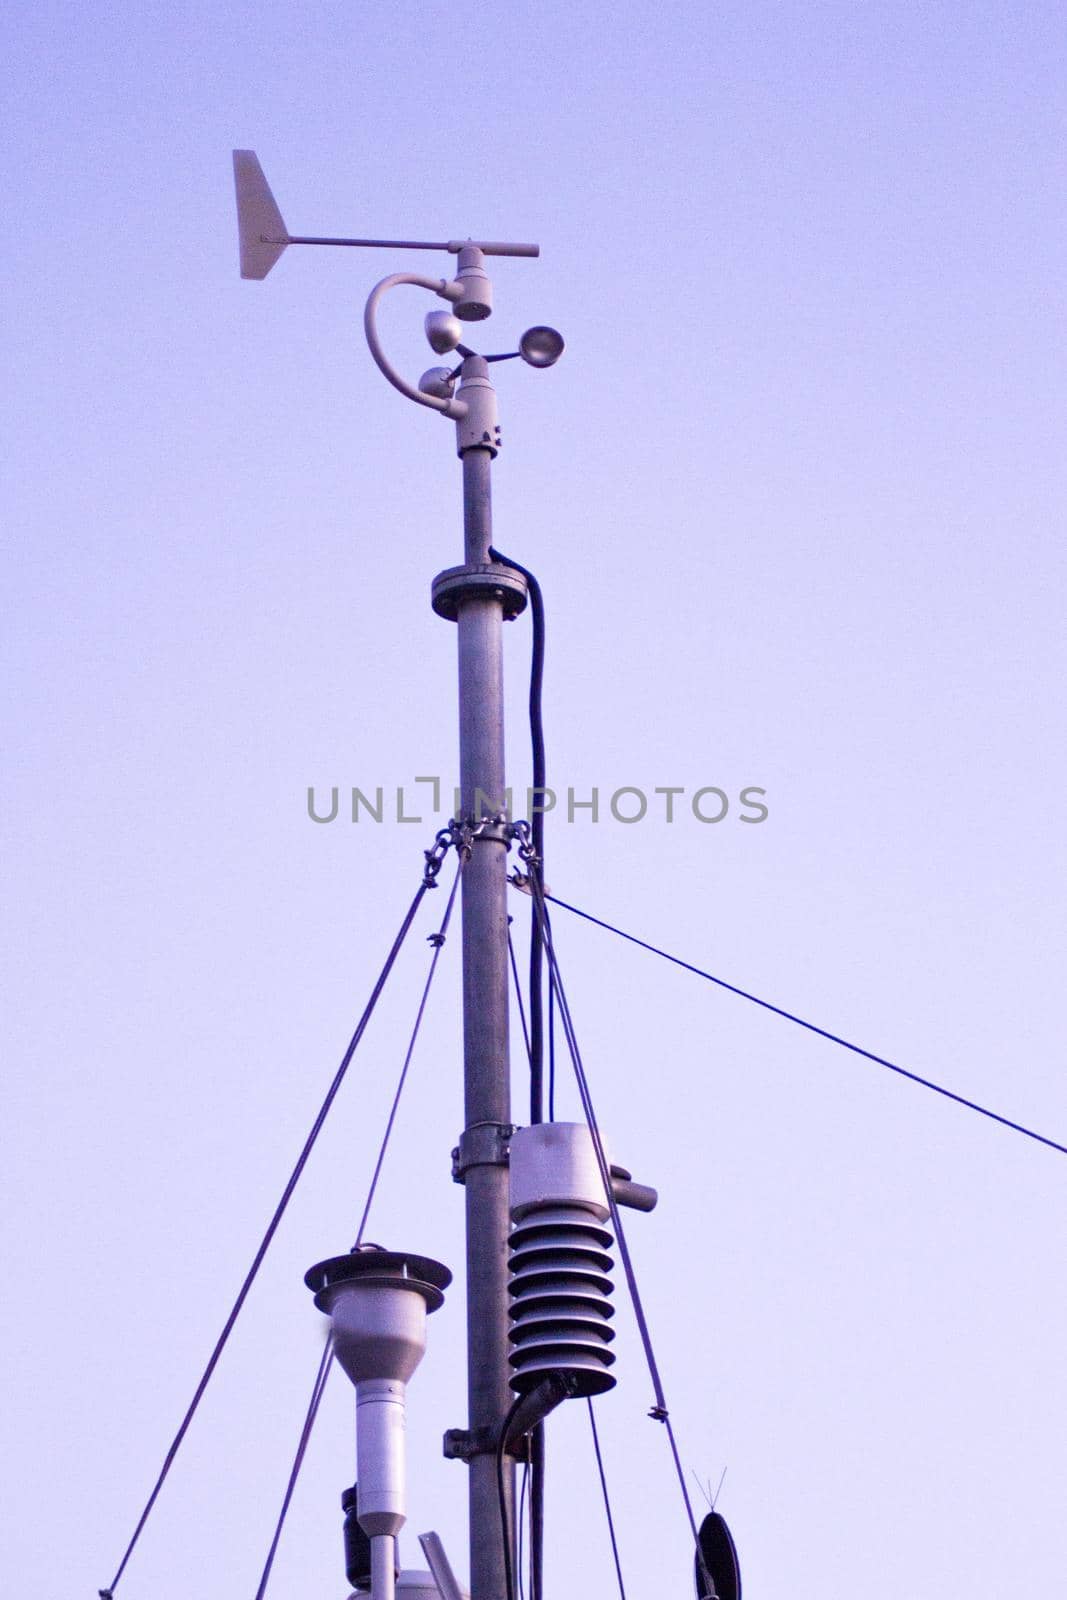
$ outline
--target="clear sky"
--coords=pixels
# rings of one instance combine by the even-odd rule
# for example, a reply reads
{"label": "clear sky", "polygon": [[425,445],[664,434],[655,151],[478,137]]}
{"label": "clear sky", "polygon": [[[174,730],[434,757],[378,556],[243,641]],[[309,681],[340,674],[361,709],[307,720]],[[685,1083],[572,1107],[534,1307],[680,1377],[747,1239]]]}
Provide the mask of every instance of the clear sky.
{"label": "clear sky", "polygon": [[[5,1369],[9,1379],[2,1571],[13,1595],[94,1596],[114,1566],[441,821],[313,825],[305,791],[455,779],[454,631],[429,610],[429,580],[462,554],[453,430],[384,385],[361,339],[362,301],[375,278],[434,258],[292,249],[264,284],[239,281],[229,150],[257,149],[292,231],[539,239],[543,258],[496,264],[497,314],[479,338],[502,350],[531,322],[559,325],[569,349],[554,371],[499,370],[504,449],[495,469],[497,543],[540,574],[548,606],[549,777],[562,789],[764,787],[767,822],[674,820],[558,822],[548,834],[552,889],[950,1087],[1067,1141],[1063,1040],[1064,25],[1053,4],[507,4],[15,4],[4,13],[6,682]],[[1004,1589],[1050,1598],[1063,1587],[1065,1160],[579,924],[563,924],[559,948],[589,1071],[614,1154],[663,1194],[629,1229],[687,1469],[718,1482],[752,1600],[937,1600]],[[428,953],[420,938],[407,953],[118,1596],[253,1595],[321,1344],[302,1270],[350,1244]],[[447,1174],[461,1115],[456,941],[446,951],[370,1235],[462,1266],[461,1196]],[[636,1342],[620,1312],[619,1387],[599,1407],[631,1599],[692,1594],[685,1528]],[[436,1526],[465,1572],[464,1471],[439,1457],[441,1431],[464,1421],[461,1286],[456,1284],[410,1394],[412,1531]],[[343,1596],[338,1496],[353,1474],[351,1397],[334,1378],[289,1520],[271,1596]],[[614,1592],[585,1419],[574,1406],[550,1424],[549,1600]],[[528,622],[508,630],[510,769],[524,785]],[[382,318],[391,353],[413,378],[430,363],[414,291]]]}

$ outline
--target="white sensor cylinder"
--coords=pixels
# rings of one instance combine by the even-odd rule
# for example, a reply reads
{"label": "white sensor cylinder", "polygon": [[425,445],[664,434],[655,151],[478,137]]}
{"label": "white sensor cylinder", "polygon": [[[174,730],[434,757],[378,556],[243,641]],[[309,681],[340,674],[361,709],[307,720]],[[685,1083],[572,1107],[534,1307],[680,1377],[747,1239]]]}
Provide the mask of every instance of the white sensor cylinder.
{"label": "white sensor cylinder", "polygon": [[497,396],[489,375],[488,363],[481,356],[471,356],[464,359],[458,397],[465,402],[466,411],[456,422],[457,452],[461,457],[467,449],[480,448],[488,449],[493,457],[497,454],[500,441]]}
{"label": "white sensor cylinder", "polygon": [[591,1134],[585,1124],[549,1122],[519,1129],[512,1137],[510,1151],[510,1207],[513,1220],[519,1222],[530,1213],[546,1207],[578,1207],[591,1213],[600,1222],[605,1222],[610,1212]]}
{"label": "white sensor cylinder", "polygon": [[485,271],[483,251],[473,245],[464,245],[458,254],[458,270],[455,278],[463,293],[454,302],[455,315],[463,321],[480,321],[491,316],[493,302],[491,281]]}
{"label": "white sensor cylinder", "polygon": [[[406,1381],[413,1375],[425,1351],[428,1304],[424,1296],[400,1276],[374,1282],[366,1275],[331,1285],[326,1291],[336,1359],[356,1387],[358,1521],[369,1537],[395,1536],[406,1520],[405,1465],[405,1427]],[[374,1258],[368,1254],[364,1265],[373,1269]]]}
{"label": "white sensor cylinder", "polygon": [[356,1388],[358,1515],[360,1526],[370,1539],[375,1578],[371,1588],[376,1600],[393,1600],[395,1536],[405,1521],[405,1387],[425,1353],[427,1315],[441,1305],[452,1274],[440,1263],[423,1256],[366,1245],[314,1265],[304,1276],[314,1294],[316,1306],[330,1317],[334,1356]]}
{"label": "white sensor cylinder", "polygon": [[395,1379],[369,1379],[356,1384],[358,1519],[363,1530],[373,1541],[383,1535],[396,1536],[406,1520],[405,1469],[405,1384]]}
{"label": "white sensor cylinder", "polygon": [[359,1524],[370,1537],[396,1534],[406,1521],[405,1468],[405,1421],[406,1383],[420,1363],[426,1347],[427,1301],[401,1282],[373,1284],[357,1280],[337,1285],[332,1291],[330,1311],[336,1358],[356,1386],[358,1513]]}

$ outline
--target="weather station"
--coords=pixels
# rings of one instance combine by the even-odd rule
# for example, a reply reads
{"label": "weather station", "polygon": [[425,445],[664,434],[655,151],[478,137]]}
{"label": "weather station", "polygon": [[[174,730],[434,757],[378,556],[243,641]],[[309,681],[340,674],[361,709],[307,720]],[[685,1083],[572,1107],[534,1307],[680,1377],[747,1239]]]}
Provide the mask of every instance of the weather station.
{"label": "weather station", "polygon": [[[652,1381],[654,1418],[666,1431],[683,1503],[698,1600],[740,1600],[740,1583],[732,1540],[715,1506],[697,1527],[622,1220],[621,1208],[652,1212],[657,1192],[612,1160],[595,1114],[552,937],[543,867],[547,789],[540,695],[544,660],[544,604],[535,574],[493,544],[491,466],[502,445],[493,365],[515,359],[538,371],[552,367],[564,352],[564,338],[547,324],[527,328],[511,351],[479,353],[466,342],[468,327],[486,322],[495,307],[489,257],[537,258],[538,245],[463,238],[437,242],[290,234],[254,151],[233,152],[241,277],[263,281],[291,246],[434,251],[455,257],[454,276],[390,273],[370,290],[362,320],[370,355],[388,382],[409,400],[451,422],[462,471],[463,561],[440,572],[431,584],[431,609],[457,629],[460,782],[457,813],[423,853],[421,881],[205,1368],[113,1579],[100,1600],[113,1599],[418,911],[451,856],[456,869],[432,949],[429,970],[353,1247],[312,1266],[304,1279],[329,1327],[289,1480],[254,1600],[264,1600],[290,1502],[332,1365],[341,1367],[355,1389],[355,1478],[342,1493],[344,1569],[355,1600],[545,1600],[545,1420],[566,1401],[588,1407],[620,1591],[622,1572],[592,1405],[615,1388],[615,1263],[624,1276]],[[366,1241],[365,1228],[428,997],[458,896],[462,906],[462,1120],[451,1158],[451,1179],[465,1188],[467,1423],[444,1430],[443,1457],[466,1464],[469,1482],[469,1582],[456,1577],[463,1559],[432,1529],[418,1535],[426,1569],[402,1564],[398,1538],[408,1519],[405,1450],[406,1392],[425,1352],[429,1317],[441,1307],[453,1276],[449,1267],[422,1254]],[[504,760],[503,626],[529,607],[533,625],[530,692],[531,818],[510,816]],[[458,358],[454,366],[433,365],[414,383],[393,367],[378,336],[377,313],[384,295],[400,286],[423,290],[446,304],[425,314],[424,332],[433,355]],[[546,992],[549,1010],[567,1041],[585,1121],[558,1122],[545,1092]],[[513,1121],[509,1024],[513,982],[529,1073],[528,1123]],[[530,965],[524,993],[509,933],[508,886],[524,891],[530,901]]]}
{"label": "weather station", "polygon": [[[445,1434],[445,1452],[469,1466],[470,1600],[515,1600],[519,1585],[515,1464],[530,1468],[530,1600],[542,1600],[543,1426],[550,1411],[569,1398],[591,1399],[614,1388],[612,1247],[618,1243],[635,1294],[618,1207],[652,1210],[657,1195],[610,1161],[590,1103],[585,1125],[543,1121],[543,971],[547,962],[554,997],[559,994],[543,887],[543,748],[538,701],[543,618],[539,587],[530,570],[500,555],[493,544],[491,466],[502,444],[492,365],[518,358],[536,370],[552,367],[565,350],[562,335],[545,324],[526,329],[514,351],[481,354],[465,342],[466,325],[485,323],[495,309],[487,257],[537,258],[537,244],[463,239],[433,242],[290,234],[254,151],[233,152],[242,277],[263,280],[290,245],[441,251],[457,258],[454,278],[395,272],[374,285],[365,304],[364,329],[370,354],[387,381],[409,400],[454,422],[463,489],[464,562],[440,573],[431,584],[432,610],[458,627],[460,810],[441,841],[457,853],[462,889],[462,939],[464,1124],[453,1154],[453,1175],[465,1188],[467,1249],[468,1425]],[[463,1594],[437,1534],[421,1535],[431,1572],[406,1572],[396,1558],[396,1537],[403,1522],[403,1389],[423,1350],[426,1311],[437,1307],[451,1276],[439,1263],[358,1245],[353,1252],[313,1267],[306,1280],[331,1320],[331,1346],[357,1391],[357,1482],[347,1494],[350,1581],[377,1600],[392,1600],[393,1592],[438,1594],[445,1600]],[[535,667],[532,697],[533,821],[515,822],[505,805],[502,627],[523,611],[532,596],[535,619]],[[516,846],[532,903],[530,995],[530,1125],[512,1123],[509,1018],[508,854]],[[459,357],[457,366],[432,366],[413,384],[391,364],[379,336],[376,313],[385,294],[401,285],[424,290],[448,305],[425,314],[424,331],[434,355]],[[698,1595],[731,1600],[741,1588],[706,1534],[695,1553]]]}
{"label": "weather station", "polygon": [[[502,442],[493,367],[508,360],[546,371],[564,354],[564,338],[549,325],[531,326],[504,352],[478,351],[467,341],[495,310],[488,264],[493,257],[537,258],[538,245],[456,237],[438,242],[290,234],[254,151],[233,152],[242,278],[263,281],[291,246],[436,252],[455,260],[444,277],[396,271],[373,285],[362,322],[371,358],[394,390],[451,423],[462,476],[462,558],[431,579],[431,610],[456,628],[460,783],[455,815],[422,852],[417,886],[109,1586],[98,1594],[113,1600],[404,944],[447,861],[455,865],[442,913],[429,939],[429,966],[353,1246],[312,1266],[304,1278],[328,1331],[295,1457],[254,1600],[264,1600],[285,1519],[332,1365],[342,1368],[355,1390],[354,1458],[340,1464],[344,1572],[358,1600],[565,1600],[592,1587],[589,1575],[571,1571],[569,1584],[545,1584],[547,1430],[558,1407],[587,1408],[620,1598],[627,1592],[594,1414],[596,1405],[617,1403],[616,1325],[625,1297],[643,1355],[652,1401],[647,1413],[664,1439],[681,1506],[675,1525],[641,1532],[692,1569],[696,1600],[742,1600],[735,1540],[709,1492],[707,1513],[698,1521],[622,1212],[652,1213],[658,1193],[620,1164],[601,1128],[563,977],[552,918],[557,911],[580,919],[908,1083],[1062,1155],[1067,1146],[551,893],[544,875],[547,774],[541,695],[545,660],[545,598],[531,568],[501,553],[493,533],[491,471]],[[468,1547],[429,1528],[418,1535],[425,1566],[405,1566],[398,1543],[409,1518],[405,1449],[406,1397],[453,1279],[451,1267],[420,1252],[417,1239],[371,1244],[364,1231],[454,907],[461,905],[462,1087],[453,1148],[441,1150],[441,1182],[463,1185],[465,1218],[466,1422],[443,1416],[443,1457],[467,1467]],[[510,815],[505,767],[503,627],[526,612],[531,622],[529,818]],[[454,359],[408,379],[391,364],[378,332],[382,297],[397,287],[416,288],[444,303],[425,313],[424,332],[433,356]],[[556,1121],[552,1091],[557,1039],[572,1072],[583,1120]],[[530,916],[528,972],[523,982],[509,931],[510,889],[526,897]],[[530,1098],[518,1116],[512,1102],[512,1006],[521,1023]]]}

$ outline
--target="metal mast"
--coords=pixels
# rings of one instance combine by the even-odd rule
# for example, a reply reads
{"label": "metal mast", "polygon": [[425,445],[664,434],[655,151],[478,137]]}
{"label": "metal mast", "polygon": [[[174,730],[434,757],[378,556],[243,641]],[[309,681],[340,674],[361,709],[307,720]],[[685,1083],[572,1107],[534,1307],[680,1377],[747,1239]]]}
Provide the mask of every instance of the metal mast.
{"label": "metal mast", "polygon": [[[525,580],[514,569],[492,562],[491,464],[499,448],[496,395],[489,376],[489,360],[461,344],[462,322],[482,322],[492,311],[492,288],[485,269],[486,248],[467,243],[460,250],[456,282],[436,282],[410,274],[396,275],[377,286],[368,300],[365,327],[372,355],[387,378],[403,393],[454,418],[463,478],[464,563],[437,575],[431,592],[434,611],[457,624],[460,769],[460,821],[474,832],[462,883],[462,965],[464,1060],[464,1125],[453,1158],[453,1175],[466,1189],[468,1426],[446,1434],[446,1453],[468,1462],[470,1579],[471,1600],[501,1600],[507,1591],[507,1546],[501,1520],[503,1502],[509,1529],[514,1530],[514,1464],[508,1455],[498,1476],[497,1448],[511,1403],[508,1329],[509,1142],[511,1135],[506,857],[510,837],[504,750],[502,623],[522,611],[526,602]],[[375,314],[381,293],[399,282],[430,289],[451,303],[456,312],[429,312],[426,333],[438,355],[454,350],[464,358],[459,369],[430,368],[416,390],[391,369],[378,341]],[[518,354],[533,366],[549,366],[564,348],[553,330],[537,328],[524,335]],[[527,247],[496,246],[496,253],[525,253]]]}
{"label": "metal mast", "polygon": [[[506,838],[492,824],[475,839],[462,884],[462,954],[464,1059],[464,1126],[456,1167],[466,1186],[468,1393],[470,1444],[469,1524],[472,1600],[488,1600],[505,1594],[504,1547],[500,1516],[495,1443],[510,1405],[507,1304],[508,1171],[505,1154],[511,1129],[508,1012]],[[459,728],[462,816],[480,820],[486,806],[492,816],[503,810],[505,793],[502,637],[503,591],[476,583],[490,567],[488,549],[492,542],[490,448],[476,446],[463,451],[465,579],[475,581],[458,595]],[[514,1468],[506,1460],[504,1485],[510,1523],[513,1527]]]}
{"label": "metal mast", "polygon": [[[468,1426],[446,1434],[446,1454],[469,1463],[470,1600],[502,1600],[508,1588],[509,1555],[501,1522],[502,1506],[514,1530],[514,1463],[505,1454],[501,1492],[496,1453],[513,1399],[509,1358],[508,1279],[510,1095],[507,889],[506,860],[510,835],[504,757],[502,626],[526,605],[526,581],[518,571],[492,561],[491,464],[501,440],[489,363],[519,356],[534,368],[551,366],[564,348],[561,336],[545,326],[528,330],[516,351],[485,357],[463,345],[464,324],[482,322],[492,312],[492,286],[484,266],[487,255],[530,257],[539,254],[537,245],[481,241],[394,241],[290,235],[253,151],[234,151],[243,277],[264,279],[290,244],[442,249],[458,257],[454,280],[397,272],[375,285],[365,306],[364,327],[371,354],[384,375],[404,396],[453,420],[462,467],[464,544],[462,564],[437,575],[432,588],[433,610],[458,625],[460,808],[456,820],[470,846],[462,881],[462,954],[464,1086],[464,1124],[453,1156],[453,1177],[465,1185],[467,1290]],[[424,373],[417,387],[394,370],[380,344],[375,317],[382,295],[399,284],[433,292],[449,306],[426,315],[426,336],[438,356],[455,351],[463,360],[453,371],[439,366]]]}

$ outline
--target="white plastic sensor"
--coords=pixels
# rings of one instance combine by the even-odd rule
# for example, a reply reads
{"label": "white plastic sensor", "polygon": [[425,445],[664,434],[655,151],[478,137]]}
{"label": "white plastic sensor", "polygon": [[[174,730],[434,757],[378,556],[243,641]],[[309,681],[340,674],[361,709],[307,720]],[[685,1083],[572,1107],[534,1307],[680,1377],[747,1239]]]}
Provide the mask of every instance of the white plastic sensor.
{"label": "white plastic sensor", "polygon": [[469,356],[463,363],[460,387],[456,399],[465,408],[456,423],[457,452],[461,457],[467,449],[485,448],[495,457],[500,447],[500,433],[496,392],[490,379],[488,363],[481,356]]}
{"label": "white plastic sensor", "polygon": [[492,286],[484,267],[484,253],[475,245],[465,245],[458,253],[458,269],[456,281],[462,288],[462,294],[455,302],[455,315],[464,321],[479,321],[488,318],[492,311]]}
{"label": "white plastic sensor", "polygon": [[518,1130],[512,1141],[510,1164],[510,1205],[513,1222],[519,1223],[530,1213],[550,1206],[580,1207],[600,1224],[608,1219],[610,1211],[592,1138],[585,1124],[550,1122]]}
{"label": "white plastic sensor", "polygon": [[[356,1388],[358,1523],[372,1541],[394,1538],[406,1520],[405,1487],[405,1387],[425,1353],[427,1315],[439,1306],[451,1275],[445,1267],[424,1257],[366,1247],[318,1264],[305,1276],[319,1309],[329,1315],[335,1357]],[[375,1600],[388,1600],[375,1584]],[[382,1555],[382,1572],[388,1563]]]}
{"label": "white plastic sensor", "polygon": [[510,1206],[513,1225],[509,1241],[510,1344],[511,1386],[519,1394],[526,1394],[551,1373],[568,1375],[574,1393],[587,1396],[604,1393],[615,1385],[612,1324],[611,1233],[604,1225],[610,1214],[593,1140],[586,1125],[554,1122],[519,1129],[512,1138],[510,1157]]}

